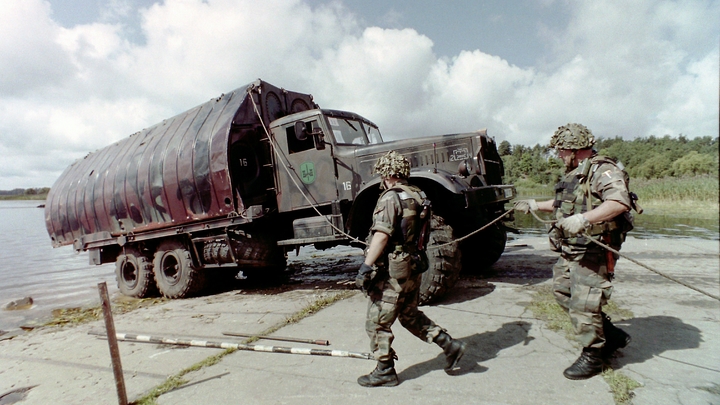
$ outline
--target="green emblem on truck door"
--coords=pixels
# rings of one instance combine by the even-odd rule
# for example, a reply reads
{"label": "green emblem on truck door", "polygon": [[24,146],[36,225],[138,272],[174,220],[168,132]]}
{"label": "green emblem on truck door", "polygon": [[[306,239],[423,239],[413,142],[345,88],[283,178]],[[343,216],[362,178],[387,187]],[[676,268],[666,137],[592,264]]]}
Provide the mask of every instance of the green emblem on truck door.
{"label": "green emblem on truck door", "polygon": [[300,167],[300,174],[302,181],[306,184],[313,184],[316,178],[315,170],[313,162],[304,162]]}

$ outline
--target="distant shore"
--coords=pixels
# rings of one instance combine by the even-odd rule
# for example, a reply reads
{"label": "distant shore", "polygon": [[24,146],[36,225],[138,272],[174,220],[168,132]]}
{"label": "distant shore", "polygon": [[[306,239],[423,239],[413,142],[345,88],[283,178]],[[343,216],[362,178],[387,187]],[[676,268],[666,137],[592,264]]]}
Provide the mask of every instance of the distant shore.
{"label": "distant shore", "polygon": [[47,198],[47,194],[43,194],[39,195],[0,195],[0,201],[16,201],[14,200],[21,201],[40,201],[44,202]]}
{"label": "distant shore", "polygon": [[[642,206],[647,212],[674,217],[678,217],[695,219],[720,220],[720,202],[705,201],[687,198],[683,200],[668,200],[656,199],[639,201]],[[47,194],[40,195],[24,195],[0,196],[0,201],[36,201],[42,203],[46,200]],[[526,190],[520,189],[518,199],[531,197],[540,198],[553,198],[550,196],[537,197],[533,195],[531,190]],[[38,204],[41,208],[44,204]]]}

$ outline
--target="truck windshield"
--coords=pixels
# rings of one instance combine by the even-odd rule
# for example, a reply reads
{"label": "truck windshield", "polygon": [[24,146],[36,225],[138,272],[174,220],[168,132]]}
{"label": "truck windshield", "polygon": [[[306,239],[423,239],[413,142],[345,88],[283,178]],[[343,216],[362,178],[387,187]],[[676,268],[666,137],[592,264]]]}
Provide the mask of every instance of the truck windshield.
{"label": "truck windshield", "polygon": [[348,144],[363,145],[383,142],[378,129],[364,122],[338,117],[328,117],[328,121],[334,136],[337,143],[342,144]]}
{"label": "truck windshield", "polygon": [[374,126],[372,126],[366,123],[363,123],[363,126],[367,135],[370,144],[375,144],[384,142],[383,141],[381,135],[378,128]]}

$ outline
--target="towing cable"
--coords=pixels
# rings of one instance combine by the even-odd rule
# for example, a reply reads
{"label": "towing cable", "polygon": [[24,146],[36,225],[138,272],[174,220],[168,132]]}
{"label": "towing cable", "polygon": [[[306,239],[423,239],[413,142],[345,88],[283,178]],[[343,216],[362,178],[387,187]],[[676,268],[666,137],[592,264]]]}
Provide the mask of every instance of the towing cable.
{"label": "towing cable", "polygon": [[[367,246],[368,243],[352,236],[336,226],[323,215],[317,207],[318,204],[310,198],[297,181],[298,174],[295,170],[290,168],[282,158],[288,159],[285,155],[281,156],[280,148],[277,148],[276,141],[271,135],[263,120],[256,103],[251,94],[250,98],[253,104],[254,110],[260,121],[264,131],[268,139],[274,153],[295,186],[312,208],[319,216],[324,218],[327,223],[337,232],[354,242]],[[432,250],[439,249],[446,246],[458,243],[463,240],[468,238],[492,225],[513,211],[515,209],[511,208],[495,219],[482,227],[460,238],[438,245],[429,246],[426,250]]]}
{"label": "towing cable", "polygon": [[[720,296],[714,295],[673,277],[638,261],[624,254],[602,242],[593,238],[585,231],[582,235],[599,246],[644,268],[667,279],[682,285],[716,300],[720,301]],[[557,220],[545,220],[539,217],[534,211],[530,211],[534,218],[543,224],[555,224]]]}
{"label": "towing cable", "polygon": [[[262,125],[264,131],[270,142],[274,153],[294,184],[318,215],[324,218],[335,231],[353,241],[367,246],[368,244],[348,234],[337,227],[322,214],[317,207],[317,203],[311,200],[301,187],[295,178],[299,175],[293,170],[290,169],[282,158],[274,139],[270,134],[268,128],[266,127],[253,96],[249,95],[255,111]],[[585,232],[584,236],[588,237],[591,241],[601,247],[657,274],[670,280],[714,299],[720,301],[720,296],[714,295],[697,288],[673,277],[663,273],[628,256],[599,241],[592,238]],[[426,248],[427,251],[438,249],[458,243],[484,230],[512,212],[515,208],[511,208],[496,218],[480,228],[461,237],[445,243],[431,246]],[[544,220],[537,215],[534,211],[530,211],[535,218],[542,223],[547,224],[553,224],[557,221],[549,220]]]}

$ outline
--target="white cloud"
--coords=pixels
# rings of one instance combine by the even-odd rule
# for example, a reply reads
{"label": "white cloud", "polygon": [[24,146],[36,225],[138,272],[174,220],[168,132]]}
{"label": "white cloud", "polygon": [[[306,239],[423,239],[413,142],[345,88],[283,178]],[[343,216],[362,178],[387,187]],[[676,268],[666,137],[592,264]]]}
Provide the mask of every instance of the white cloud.
{"label": "white cloud", "polygon": [[35,0],[25,1],[12,0],[3,2],[2,11],[0,15],[0,93],[2,97],[24,95],[42,88],[60,86],[72,72],[73,68],[67,54],[63,52],[56,40],[59,29],[49,18],[50,9],[47,3]]}
{"label": "white cloud", "polygon": [[[354,110],[380,125],[387,138],[397,138],[475,130],[486,126],[497,139],[526,144],[546,143],[555,127],[572,121],[586,123],[598,136],[701,135],[718,136],[718,31],[719,1],[700,1],[568,2],[570,23],[556,28],[551,21],[538,21],[538,36],[552,43],[554,51],[532,68],[520,68],[482,50],[468,49],[451,58],[437,58],[432,39],[409,27],[394,29],[366,26],[338,2],[313,8],[304,0],[167,0],[131,14],[131,0],[107,0],[105,15],[93,23],[64,28],[52,20],[49,4],[41,0],[5,0],[0,21],[0,189],[49,186],[74,159],[260,77],[286,89],[312,93],[322,107]],[[130,25],[122,17],[142,17]],[[137,41],[137,27],[141,28],[142,41]]]}

